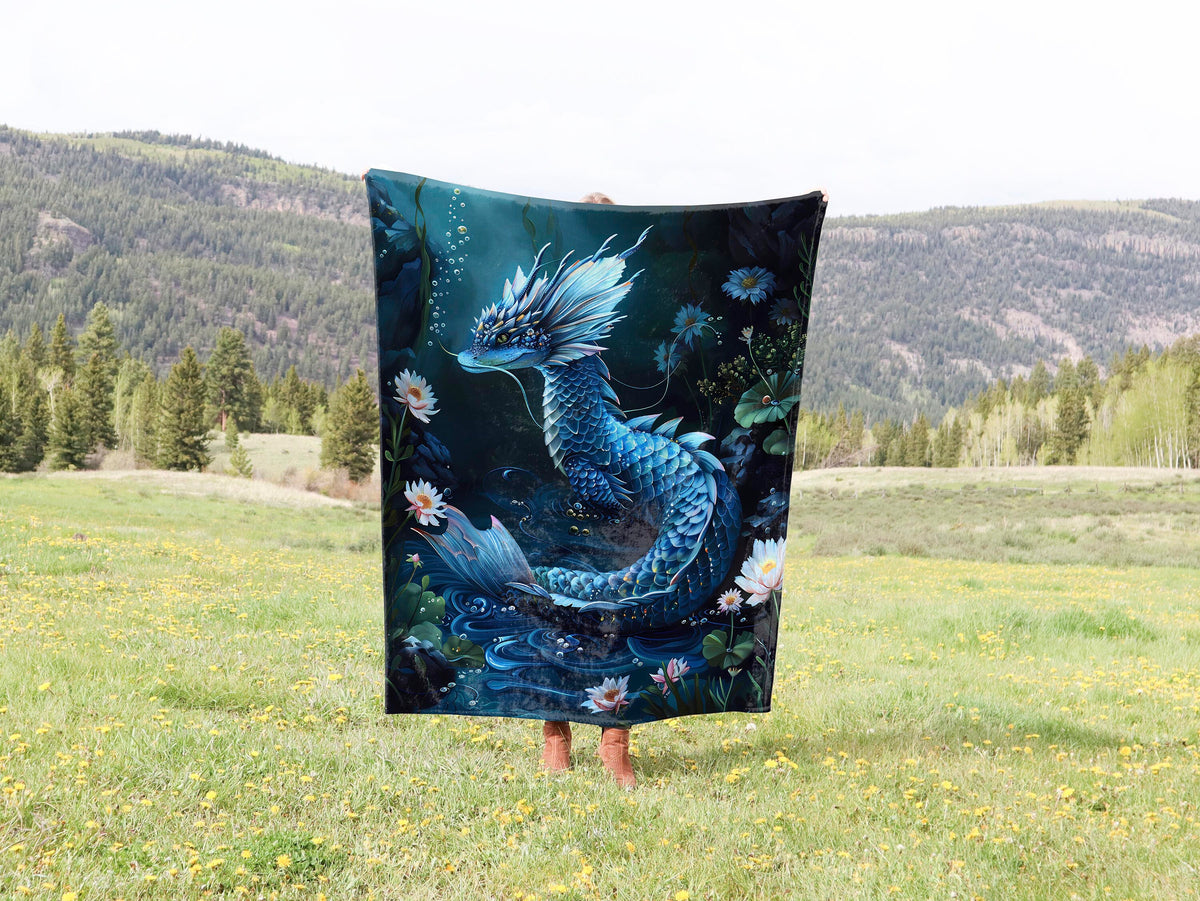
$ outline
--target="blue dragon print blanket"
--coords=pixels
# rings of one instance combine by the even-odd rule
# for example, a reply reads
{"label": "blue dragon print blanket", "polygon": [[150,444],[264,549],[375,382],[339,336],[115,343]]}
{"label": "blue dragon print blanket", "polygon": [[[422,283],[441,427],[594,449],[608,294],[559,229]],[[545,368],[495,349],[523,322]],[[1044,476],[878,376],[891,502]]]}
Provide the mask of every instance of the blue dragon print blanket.
{"label": "blue dragon print blanket", "polygon": [[815,258],[825,205],[821,194],[732,206],[634,207],[563,202],[500,194],[374,169],[367,174],[378,303],[381,416],[382,500],[388,711],[513,716],[622,726],[683,715],[769,709],[784,578],[789,488]]}

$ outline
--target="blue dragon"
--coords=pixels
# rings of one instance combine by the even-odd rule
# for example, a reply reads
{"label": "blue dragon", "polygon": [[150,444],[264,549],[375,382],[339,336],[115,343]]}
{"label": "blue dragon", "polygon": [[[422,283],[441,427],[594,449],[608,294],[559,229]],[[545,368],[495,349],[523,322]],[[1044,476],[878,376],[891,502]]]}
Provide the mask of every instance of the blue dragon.
{"label": "blue dragon", "polygon": [[514,278],[505,282],[500,301],[485,308],[475,322],[471,344],[456,357],[466,371],[477,373],[534,367],[544,376],[543,429],[551,460],[570,483],[577,512],[617,518],[637,507],[657,530],[649,549],[631,564],[606,572],[530,564],[508,530],[493,516],[490,529],[478,530],[459,509],[447,507],[447,527],[440,535],[420,531],[464,583],[571,629],[620,635],[679,622],[698,611],[728,575],[741,522],[741,500],[718,458],[700,448],[714,437],[703,432],[677,434],[680,418],[655,426],[657,415],[625,419],[601,353],[614,325],[623,318],[616,310],[640,272],[623,281],[625,261],[645,240],[648,228],[630,249],[605,257],[611,237],[592,255],[569,264],[569,252],[552,275],[540,273],[545,246],[537,253],[528,276],[518,266]]}

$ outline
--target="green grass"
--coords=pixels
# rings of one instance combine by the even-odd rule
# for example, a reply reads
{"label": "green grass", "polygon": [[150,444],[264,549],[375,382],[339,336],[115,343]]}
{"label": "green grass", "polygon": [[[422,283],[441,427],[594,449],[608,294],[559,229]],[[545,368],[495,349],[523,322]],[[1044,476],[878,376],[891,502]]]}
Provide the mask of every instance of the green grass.
{"label": "green grass", "polygon": [[[293,477],[302,477],[307,473],[319,469],[320,437],[265,433],[261,434],[245,433],[239,438],[249,457],[256,477],[277,482]],[[224,473],[229,467],[230,453],[221,434],[217,434],[208,447],[213,459],[208,469],[213,472]]]}
{"label": "green grass", "polygon": [[793,484],[793,538],[819,556],[895,554],[1018,563],[1074,564],[1100,562],[1118,566],[1200,566],[1200,474],[1137,470],[1044,467],[1030,470],[914,469],[827,470],[798,473]]}
{"label": "green grass", "polygon": [[[424,716],[384,717],[381,712],[382,628],[377,513],[310,495],[238,494],[244,479],[125,477],[31,477],[0,480],[0,891],[6,896],[149,899],[214,897],[507,899],[674,898],[1189,898],[1198,893],[1200,766],[1200,573],[1188,567],[943,559],[934,544],[921,556],[791,553],[773,713],[680,719],[634,729],[638,790],[619,792],[592,755],[598,730],[578,727],[574,771],[558,778],[537,773],[540,727],[532,721]],[[919,522],[936,527],[956,506],[935,503]],[[897,532],[910,530],[909,514],[870,506],[867,516],[897,515]],[[1108,517],[1121,526],[1125,493],[1116,491]],[[1148,538],[1172,547],[1173,531]],[[793,536],[807,514],[797,505]]]}

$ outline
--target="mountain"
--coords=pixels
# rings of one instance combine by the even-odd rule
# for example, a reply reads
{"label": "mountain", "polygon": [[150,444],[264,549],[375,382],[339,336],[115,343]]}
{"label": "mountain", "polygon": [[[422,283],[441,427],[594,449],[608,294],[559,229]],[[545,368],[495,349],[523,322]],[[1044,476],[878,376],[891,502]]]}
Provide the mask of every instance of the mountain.
{"label": "mountain", "polygon": [[[295,363],[300,376],[330,384],[376,362],[366,198],[359,179],[327,170],[293,165],[251,148],[149,132],[108,135],[37,135],[0,126],[0,334],[11,327],[24,336],[35,321],[47,332],[60,311],[77,332],[97,299],[109,304],[123,345],[164,372],[189,342],[206,357],[222,325],[246,331],[260,376],[273,379]],[[932,419],[997,378],[1029,372],[1038,359],[1091,356],[1103,366],[1129,344],[1159,347],[1200,329],[1200,203],[1177,200],[1057,203],[1002,208],[949,208],[894,216],[827,219],[819,256],[805,378],[805,404],[821,409],[861,409],[872,419],[927,414]]]}
{"label": "mountain", "polygon": [[111,309],[119,340],[133,355],[148,360],[162,375],[189,342],[206,357],[221,326],[235,326],[249,335],[259,376],[273,378],[295,363],[301,376],[331,384],[360,366],[373,369],[375,354],[370,246],[365,194],[359,179],[320,169],[291,165],[249,148],[152,133],[72,136],[36,135],[0,127],[0,333],[11,327],[23,336],[35,321],[46,331],[61,311],[77,333],[91,307],[102,298]]}
{"label": "mountain", "polygon": [[806,402],[825,409],[840,402],[873,418],[898,414],[907,420],[920,410],[934,418],[997,378],[1028,374],[1036,361],[1091,356],[1102,368],[1129,345],[1157,348],[1200,330],[1200,203],[1175,199],[1125,202],[1061,202],[998,208],[949,208],[895,216],[828,219],[820,248],[805,383]]}

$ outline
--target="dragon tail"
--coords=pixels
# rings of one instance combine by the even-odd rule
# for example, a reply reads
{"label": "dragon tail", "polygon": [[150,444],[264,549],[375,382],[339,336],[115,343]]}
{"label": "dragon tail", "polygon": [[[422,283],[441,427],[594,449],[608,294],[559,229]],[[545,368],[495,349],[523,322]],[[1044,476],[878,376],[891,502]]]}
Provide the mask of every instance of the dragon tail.
{"label": "dragon tail", "polygon": [[415,531],[437,549],[440,557],[462,583],[488,595],[499,598],[505,595],[509,589],[545,596],[546,592],[536,584],[534,575],[524,554],[504,525],[495,516],[491,517],[491,528],[484,530],[477,529],[459,509],[449,504],[445,512],[447,527],[441,534],[435,534],[413,527]]}

